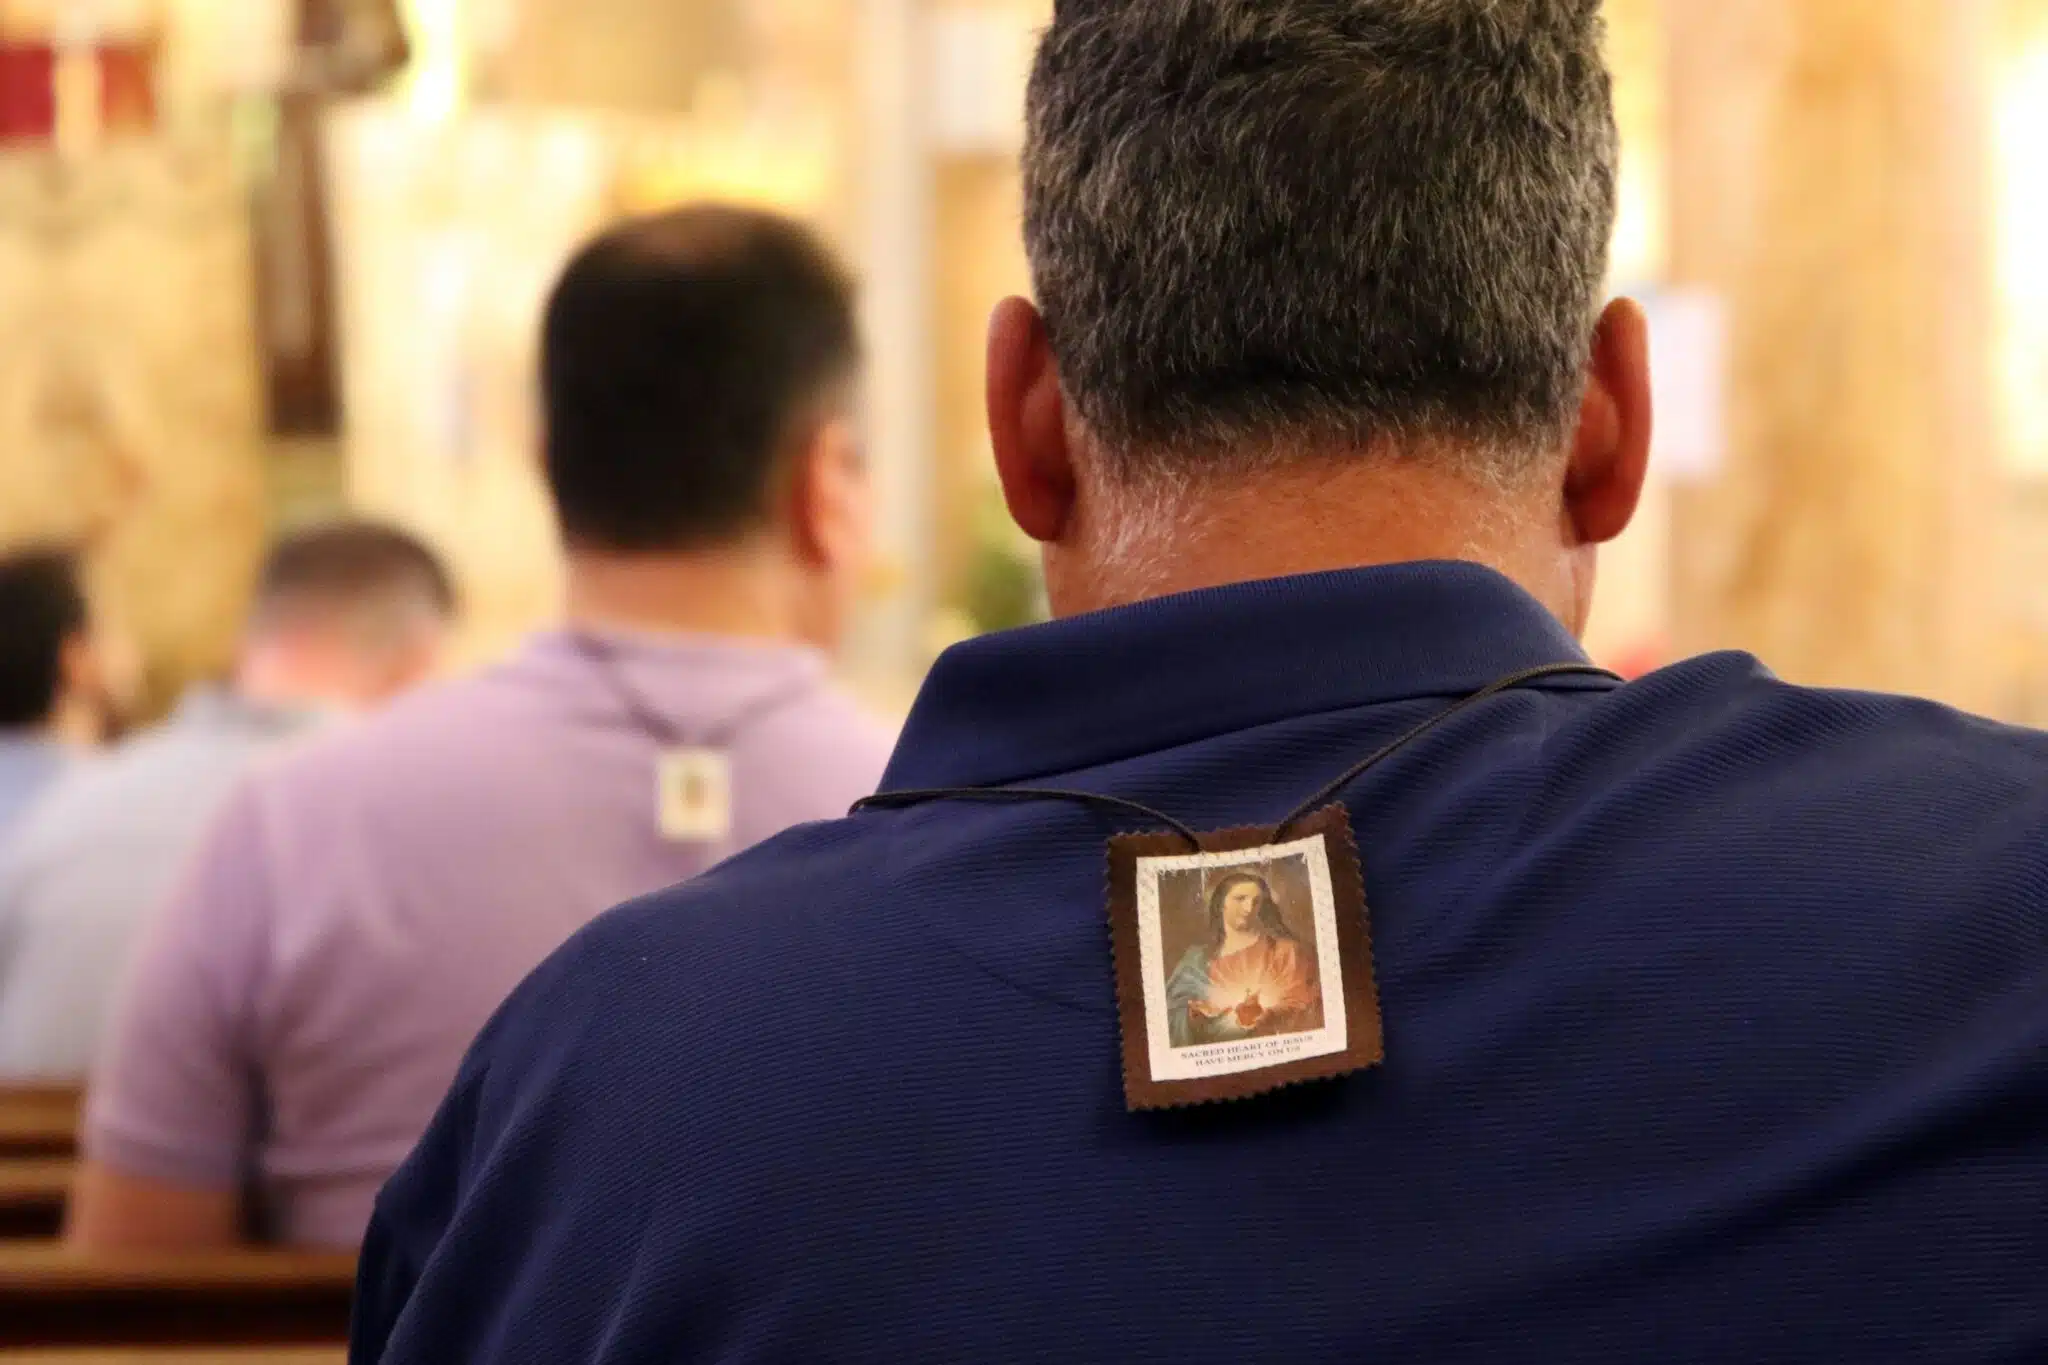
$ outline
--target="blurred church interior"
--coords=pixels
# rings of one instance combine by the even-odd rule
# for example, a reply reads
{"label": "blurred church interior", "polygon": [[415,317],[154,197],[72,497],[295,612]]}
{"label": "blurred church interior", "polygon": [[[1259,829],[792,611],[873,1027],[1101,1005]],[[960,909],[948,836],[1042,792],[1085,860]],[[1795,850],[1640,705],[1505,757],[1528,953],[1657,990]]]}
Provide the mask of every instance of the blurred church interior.
{"label": "blurred church interior", "polygon": [[[1043,0],[0,0],[0,542],[61,535],[87,544],[96,585],[144,645],[156,699],[223,665],[252,564],[272,527],[348,505],[398,518],[432,536],[458,569],[471,610],[464,654],[487,659],[555,608],[557,560],[532,463],[531,337],[537,305],[571,243],[613,216],[707,195],[780,204],[820,222],[861,267],[873,364],[865,410],[887,544],[846,669],[882,705],[900,709],[935,650],[966,634],[1028,620],[1039,610],[1030,553],[1000,516],[979,421],[982,328],[991,303],[1026,286],[1017,235],[1020,87]],[[1590,648],[1626,672],[1706,648],[1745,647],[1797,680],[1923,692],[2019,721],[2048,714],[2048,197],[2048,0],[1608,0],[1628,163],[1613,283],[1651,306],[1661,375],[1658,475],[1641,523],[1611,555]]]}

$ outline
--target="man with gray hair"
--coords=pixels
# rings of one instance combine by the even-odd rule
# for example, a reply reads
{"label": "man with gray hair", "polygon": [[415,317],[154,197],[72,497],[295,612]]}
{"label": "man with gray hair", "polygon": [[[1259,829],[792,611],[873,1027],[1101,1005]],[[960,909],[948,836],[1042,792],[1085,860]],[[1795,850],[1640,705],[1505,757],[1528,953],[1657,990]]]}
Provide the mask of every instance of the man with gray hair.
{"label": "man with gray hair", "polygon": [[994,455],[1012,514],[1042,545],[1055,624],[963,645],[937,663],[877,799],[597,922],[527,982],[479,1039],[432,1131],[385,1192],[363,1256],[357,1365],[946,1360],[1592,1362],[2012,1361],[2048,1357],[2048,741],[1910,700],[1788,687],[1747,655],[1708,656],[1625,687],[1580,652],[1598,548],[1628,525],[1645,476],[1650,424],[1644,318],[1631,303],[1601,305],[1617,146],[1595,0],[1066,0],[1043,43],[1030,89],[1026,232],[1039,301],[1002,304],[991,331],[988,390]]}

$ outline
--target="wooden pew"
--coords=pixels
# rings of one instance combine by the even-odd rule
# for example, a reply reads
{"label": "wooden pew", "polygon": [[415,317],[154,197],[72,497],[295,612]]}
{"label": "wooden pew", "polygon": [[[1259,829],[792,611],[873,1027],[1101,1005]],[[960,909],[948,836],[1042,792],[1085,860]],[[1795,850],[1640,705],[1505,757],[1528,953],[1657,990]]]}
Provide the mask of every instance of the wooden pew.
{"label": "wooden pew", "polygon": [[346,1342],[354,1272],[353,1255],[253,1250],[177,1255],[86,1255],[55,1244],[19,1243],[0,1246],[0,1348],[224,1346],[338,1345]]}
{"label": "wooden pew", "polygon": [[78,1086],[51,1085],[22,1087],[0,1087],[0,1158],[49,1157],[69,1157],[75,1153],[81,1094]]}
{"label": "wooden pew", "polygon": [[71,1160],[50,1158],[0,1159],[0,1242],[24,1239],[51,1239],[60,1235],[74,1171]]}

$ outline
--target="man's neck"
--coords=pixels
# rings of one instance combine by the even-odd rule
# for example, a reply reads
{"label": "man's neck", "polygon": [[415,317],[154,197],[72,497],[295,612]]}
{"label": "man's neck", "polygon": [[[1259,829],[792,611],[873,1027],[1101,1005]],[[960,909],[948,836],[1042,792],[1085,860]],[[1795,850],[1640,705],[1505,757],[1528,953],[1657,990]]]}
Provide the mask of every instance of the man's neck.
{"label": "man's neck", "polygon": [[86,695],[73,693],[61,700],[53,716],[40,730],[42,737],[50,743],[75,748],[92,748],[109,741],[116,728],[108,708],[96,699]]}
{"label": "man's neck", "polygon": [[304,626],[257,628],[244,642],[229,686],[233,696],[248,706],[278,712],[339,713],[357,711],[377,700],[378,690],[371,681],[369,660],[350,645],[337,629]]}
{"label": "man's neck", "polygon": [[1075,545],[1056,549],[1048,559],[1057,614],[1068,615],[1206,588],[1304,574],[1434,560],[1482,563],[1514,580],[1575,631],[1581,630],[1590,588],[1590,559],[1563,546],[1555,491],[1503,492],[1413,461],[1377,460],[1305,461],[1225,484],[1148,490],[1100,489],[1085,501]]}
{"label": "man's neck", "polygon": [[574,627],[643,633],[704,635],[767,643],[801,642],[805,639],[797,595],[788,570],[771,556],[745,548],[689,555],[633,555],[577,550],[568,556],[566,617]]}
{"label": "man's neck", "polygon": [[286,713],[336,713],[356,711],[363,707],[364,701],[344,685],[278,671],[264,666],[250,667],[245,663],[237,672],[228,691],[239,703],[266,711]]}

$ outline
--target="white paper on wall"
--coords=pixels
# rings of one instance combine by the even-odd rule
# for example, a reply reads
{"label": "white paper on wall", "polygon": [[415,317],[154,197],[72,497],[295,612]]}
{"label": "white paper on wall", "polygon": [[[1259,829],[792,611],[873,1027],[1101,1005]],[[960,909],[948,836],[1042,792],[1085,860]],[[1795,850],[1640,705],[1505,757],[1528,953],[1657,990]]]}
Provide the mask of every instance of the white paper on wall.
{"label": "white paper on wall", "polygon": [[1033,5],[1013,4],[989,8],[955,4],[938,9],[928,18],[932,137],[939,149],[955,153],[1015,153],[1022,145],[1024,95],[1042,16]]}
{"label": "white paper on wall", "polygon": [[1705,482],[1717,477],[1726,462],[1726,406],[1727,322],[1725,305],[1718,296],[1703,290],[1670,289],[1652,292],[1642,300],[1649,318],[1655,431],[1652,454],[1653,477],[1679,484]]}

